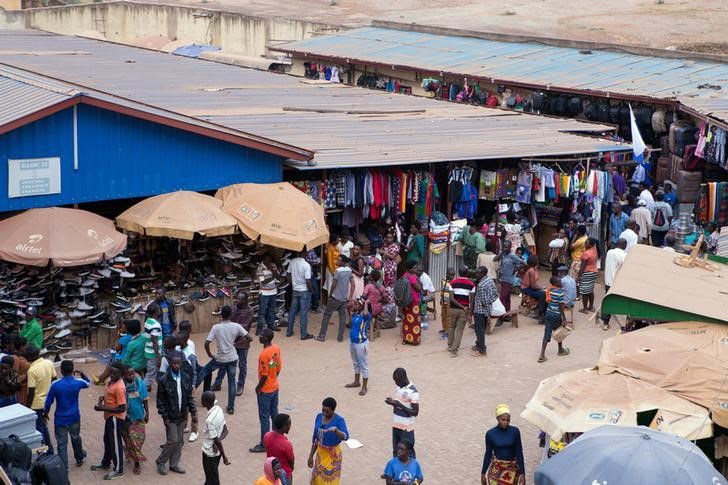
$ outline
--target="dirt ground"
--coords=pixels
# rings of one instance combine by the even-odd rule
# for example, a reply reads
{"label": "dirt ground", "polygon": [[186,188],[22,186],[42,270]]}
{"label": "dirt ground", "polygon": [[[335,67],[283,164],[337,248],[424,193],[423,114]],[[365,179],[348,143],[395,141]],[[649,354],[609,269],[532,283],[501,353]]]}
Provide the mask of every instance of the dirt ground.
{"label": "dirt ground", "polygon": [[578,0],[517,0],[506,2],[495,0],[402,0],[395,2],[388,0],[261,0],[213,0],[209,1],[185,0],[147,0],[157,3],[191,5],[264,16],[277,16],[349,26],[367,25],[373,20],[385,20],[481,31],[508,33],[649,46],[659,48],[672,48],[714,53],[728,54],[728,35],[724,27],[728,21],[728,3],[724,0],[666,0],[659,5],[656,0],[621,0],[617,2],[601,2]]}
{"label": "dirt ground", "polygon": [[[295,484],[309,483],[310,471],[306,466],[315,416],[324,397],[333,395],[339,403],[337,411],[345,418],[352,436],[365,445],[359,449],[344,449],[343,485],[365,485],[385,483],[378,478],[391,454],[392,411],[383,400],[393,392],[392,370],[399,366],[405,367],[421,394],[421,412],[416,425],[417,454],[422,464],[426,483],[438,485],[478,484],[484,451],[484,432],[495,424],[494,409],[502,401],[511,405],[513,424],[521,429],[529,484],[544,451],[538,445],[538,429],[521,418],[520,414],[541,380],[556,373],[592,366],[596,361],[602,340],[615,334],[616,328],[606,333],[580,312],[575,312],[576,329],[566,342],[572,355],[557,358],[553,342],[547,350],[548,362],[536,363],[544,328],[529,318],[521,317],[518,330],[505,325],[486,338],[488,357],[471,357],[469,349],[474,341],[474,331],[467,328],[458,358],[450,358],[444,341],[438,337],[439,320],[430,319],[430,328],[423,332],[422,345],[415,347],[402,347],[398,329],[383,330],[383,337],[370,345],[370,388],[367,396],[359,397],[356,390],[343,388],[353,378],[348,346],[329,337],[325,343],[298,340],[298,322],[295,337],[287,339],[281,331],[274,339],[281,346],[283,359],[279,411],[292,415],[293,426],[290,436],[296,455]],[[261,345],[255,341],[248,357],[249,372],[244,396],[237,398],[235,415],[226,417],[230,432],[226,445],[232,465],[220,468],[222,483],[251,484],[262,472],[264,456],[247,452],[258,440],[259,428],[256,403],[253,391],[256,379],[255,364]],[[144,449],[150,461],[144,464],[141,476],[132,475],[129,462],[123,484],[148,484],[197,483],[203,483],[200,453],[201,442],[185,443],[181,464],[188,471],[184,477],[174,474],[162,477],[156,473],[154,462],[164,438],[162,425],[154,403],[156,388],[151,395],[151,417]],[[70,479],[72,484],[94,484],[100,482],[102,473],[91,471],[88,466],[98,461],[102,454],[103,419],[91,408],[104,389],[92,385],[81,397],[82,437],[89,456],[85,467],[71,466]],[[316,334],[320,328],[321,314],[310,314],[309,331]],[[193,336],[199,353],[203,353],[204,333]],[[88,373],[100,370],[98,364],[81,364],[81,368]],[[338,319],[334,315],[328,337],[334,336]],[[217,400],[226,403],[224,384]],[[598,286],[597,301],[601,301],[604,287]],[[519,300],[514,296],[512,303],[518,306]]]}

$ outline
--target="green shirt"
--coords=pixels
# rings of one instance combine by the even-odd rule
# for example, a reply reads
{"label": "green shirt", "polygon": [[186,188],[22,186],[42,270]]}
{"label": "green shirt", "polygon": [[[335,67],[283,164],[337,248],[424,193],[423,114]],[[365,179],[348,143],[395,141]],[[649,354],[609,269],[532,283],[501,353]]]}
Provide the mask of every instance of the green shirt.
{"label": "green shirt", "polygon": [[140,333],[128,343],[122,363],[126,365],[131,365],[136,371],[146,369],[145,344],[145,337],[143,333]]}
{"label": "green shirt", "polygon": [[39,350],[42,349],[43,343],[43,337],[42,328],[40,324],[37,319],[33,318],[24,325],[20,332],[20,336],[25,338],[29,344],[36,346]]}
{"label": "green shirt", "polygon": [[411,250],[407,253],[406,260],[408,261],[413,260],[418,262],[422,260],[425,254],[425,243],[424,236],[420,234],[414,235],[414,242]]}

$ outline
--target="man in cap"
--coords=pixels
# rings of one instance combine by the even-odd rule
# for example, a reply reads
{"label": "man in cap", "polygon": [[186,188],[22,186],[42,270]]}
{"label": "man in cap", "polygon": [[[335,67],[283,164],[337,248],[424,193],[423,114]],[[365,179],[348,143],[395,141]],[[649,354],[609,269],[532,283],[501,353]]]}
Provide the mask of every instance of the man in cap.
{"label": "man in cap", "polygon": [[650,244],[650,237],[652,229],[652,213],[647,207],[647,202],[643,199],[640,198],[637,203],[638,207],[633,210],[631,216],[631,220],[635,221],[639,227],[638,235],[640,244]]}

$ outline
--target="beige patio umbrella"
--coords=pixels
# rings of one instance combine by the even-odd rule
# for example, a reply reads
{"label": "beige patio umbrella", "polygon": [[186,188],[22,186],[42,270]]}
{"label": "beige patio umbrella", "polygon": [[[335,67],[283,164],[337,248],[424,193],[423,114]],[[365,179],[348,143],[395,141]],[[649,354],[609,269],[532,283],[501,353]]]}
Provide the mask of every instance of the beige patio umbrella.
{"label": "beige patio umbrella", "polygon": [[0,259],[17,263],[34,266],[46,266],[50,263],[58,267],[75,266],[95,263],[105,258],[112,258],[125,249],[127,244],[127,237],[116,230],[113,221],[84,210],[53,207],[45,208],[31,209],[0,222]]}
{"label": "beige patio umbrella", "polygon": [[557,441],[566,433],[584,432],[606,424],[637,426],[637,413],[657,410],[657,415],[650,426],[692,440],[712,436],[712,424],[705,408],[648,383],[617,373],[602,375],[593,369],[583,369],[558,374],[542,381],[520,416],[544,431]]}
{"label": "beige patio umbrella", "polygon": [[619,335],[603,342],[597,366],[599,373],[618,372],[644,381],[673,393],[709,409],[714,422],[724,427],[728,426],[728,325],[698,322],[675,322],[650,326],[637,331]]}
{"label": "beige patio umbrella", "polygon": [[116,218],[116,224],[123,229],[152,236],[164,236],[173,238],[191,240],[196,232],[205,236],[217,236],[233,234],[236,230],[236,220],[223,210],[221,201],[211,196],[190,191],[178,191],[148,198],[132,206]]}
{"label": "beige patio umbrella", "polygon": [[301,251],[304,247],[311,248],[328,242],[329,233],[325,224],[323,207],[310,197],[286,182],[269,184],[238,184],[222,188],[216,193],[216,197],[222,200],[224,209],[238,220],[241,230],[252,239],[260,239],[261,243],[290,250]]}

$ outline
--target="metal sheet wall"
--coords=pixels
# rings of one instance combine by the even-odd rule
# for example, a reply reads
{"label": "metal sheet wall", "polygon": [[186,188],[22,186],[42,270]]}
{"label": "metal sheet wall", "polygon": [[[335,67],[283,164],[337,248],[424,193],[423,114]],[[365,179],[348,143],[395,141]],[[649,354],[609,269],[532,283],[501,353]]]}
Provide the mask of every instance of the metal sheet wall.
{"label": "metal sheet wall", "polygon": [[429,254],[428,269],[427,271],[432,280],[435,287],[439,292],[440,289],[440,283],[446,275],[447,269],[449,266],[457,271],[457,270],[462,263],[462,256],[456,256],[456,245],[450,245],[446,250],[441,253],[436,255],[432,253]]}
{"label": "metal sheet wall", "polygon": [[[0,212],[67,204],[148,196],[182,189],[200,191],[211,190],[234,183],[247,182],[276,182],[282,179],[282,158],[236,145],[90,106],[79,105],[77,109],[78,143],[78,171],[73,168],[73,108],[65,110],[0,136],[0,204]],[[24,197],[9,199],[7,159],[61,157],[61,194]]]}

